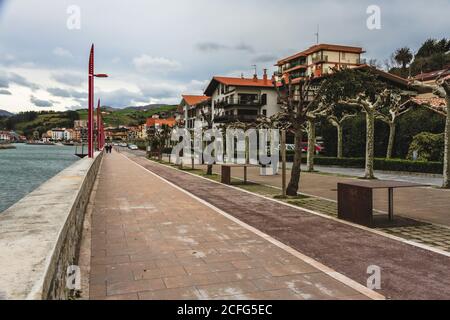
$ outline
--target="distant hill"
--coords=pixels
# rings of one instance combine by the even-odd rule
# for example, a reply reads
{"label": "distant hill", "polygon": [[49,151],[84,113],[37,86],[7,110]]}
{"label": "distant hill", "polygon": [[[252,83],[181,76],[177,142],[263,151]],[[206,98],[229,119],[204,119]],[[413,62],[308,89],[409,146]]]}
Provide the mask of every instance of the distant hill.
{"label": "distant hill", "polygon": [[9,112],[5,110],[0,109],[0,117],[10,117],[14,115],[14,114]]}
{"label": "distant hill", "polygon": [[[140,125],[145,123],[146,119],[157,113],[162,112],[170,112],[176,110],[177,106],[162,104],[152,104],[145,106],[132,106],[121,109],[108,107],[102,107],[103,117],[106,126],[121,126],[119,125],[131,126]],[[87,119],[87,109],[77,110],[81,120]]]}
{"label": "distant hill", "polygon": [[163,107],[167,107],[169,105],[165,104],[148,104],[150,105],[142,106],[130,106],[125,108],[125,109],[132,110],[137,110],[144,111],[156,109]]}
{"label": "distant hill", "polygon": [[[0,130],[13,130],[28,137],[32,136],[34,131],[38,130],[41,134],[49,130],[58,127],[72,128],[75,120],[86,120],[88,115],[87,109],[60,112],[50,111],[34,111],[22,112],[14,114],[0,109],[0,115],[4,114],[6,116],[0,117]],[[157,113],[164,112],[171,112],[176,110],[177,106],[154,104],[152,105],[137,107],[129,107],[124,109],[120,109],[108,107],[102,107],[103,119],[106,126],[112,126],[116,127],[121,125],[128,126],[134,126],[144,124],[148,118]]]}

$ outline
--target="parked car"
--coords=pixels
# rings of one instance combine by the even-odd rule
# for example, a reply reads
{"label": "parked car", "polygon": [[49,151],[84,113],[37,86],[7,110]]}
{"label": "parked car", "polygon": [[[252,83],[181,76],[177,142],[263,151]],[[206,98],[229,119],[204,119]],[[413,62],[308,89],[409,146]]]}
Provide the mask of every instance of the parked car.
{"label": "parked car", "polygon": [[139,148],[135,145],[131,144],[127,147],[131,150],[139,150]]}
{"label": "parked car", "polygon": [[[316,142],[315,147],[315,153],[318,154],[322,153],[324,152],[324,148],[318,144]],[[302,152],[305,152],[305,154],[308,150],[308,142],[302,142]]]}

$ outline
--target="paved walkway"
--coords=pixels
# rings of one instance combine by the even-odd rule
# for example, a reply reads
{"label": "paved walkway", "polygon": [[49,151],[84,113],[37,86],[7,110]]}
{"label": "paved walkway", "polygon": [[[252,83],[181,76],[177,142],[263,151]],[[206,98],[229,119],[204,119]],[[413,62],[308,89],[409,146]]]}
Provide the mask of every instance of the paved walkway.
{"label": "paved walkway", "polygon": [[93,206],[91,240],[90,299],[363,299],[367,297],[258,235],[162,180],[118,153],[114,152],[105,156],[99,175]]}
{"label": "paved walkway", "polygon": [[[394,209],[396,214],[406,217],[441,225],[450,226],[450,190],[437,189],[432,187],[424,187],[426,188],[399,189],[395,190],[394,197]],[[299,191],[303,193],[337,201],[337,183],[351,180],[354,178],[335,176],[337,175],[302,172]],[[248,179],[257,183],[269,185],[281,188],[281,175],[271,176],[260,176],[259,172],[259,168],[248,168]],[[374,208],[381,211],[388,212],[388,196],[386,190],[374,190]],[[243,168],[233,168],[232,177],[243,178]],[[214,165],[214,172],[219,173],[220,167]],[[290,170],[287,170],[287,177],[289,182]],[[387,176],[384,178],[395,179],[395,176]],[[199,165],[195,167],[205,169],[205,166]],[[416,183],[423,183],[419,179]],[[397,178],[397,180],[406,180],[401,178]],[[410,182],[415,182],[411,178]]]}
{"label": "paved walkway", "polygon": [[251,194],[164,166],[127,152],[128,156],[134,161],[211,204],[290,246],[304,254],[364,285],[367,280],[367,267],[374,265],[379,266],[382,271],[381,293],[388,298],[397,299],[446,299],[450,296],[449,257],[395,240],[333,220]]}

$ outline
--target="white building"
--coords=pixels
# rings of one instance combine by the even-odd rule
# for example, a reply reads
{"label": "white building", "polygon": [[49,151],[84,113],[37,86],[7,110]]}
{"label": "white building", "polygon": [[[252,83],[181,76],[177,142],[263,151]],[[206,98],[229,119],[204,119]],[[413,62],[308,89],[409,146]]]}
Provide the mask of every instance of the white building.
{"label": "white building", "polygon": [[51,130],[52,134],[52,140],[55,141],[61,141],[65,140],[65,129],[62,129],[56,128]]}
{"label": "white building", "polygon": [[196,119],[200,120],[202,118],[200,105],[204,103],[208,103],[210,101],[210,97],[203,95],[183,95],[182,100],[179,105],[178,112],[181,116],[186,128],[190,129],[194,129],[194,124]]}
{"label": "white building", "polygon": [[10,132],[4,131],[0,131],[0,141],[8,141],[8,142],[12,140],[12,136],[11,136]]}
{"label": "white building", "polygon": [[251,78],[214,77],[209,84],[204,94],[211,97],[211,105],[215,123],[225,123],[238,121],[245,122],[252,122],[261,116],[270,117],[281,111],[280,108],[276,91],[274,87],[273,80],[268,78],[266,70],[264,70],[264,75],[262,79],[258,79],[257,75]]}

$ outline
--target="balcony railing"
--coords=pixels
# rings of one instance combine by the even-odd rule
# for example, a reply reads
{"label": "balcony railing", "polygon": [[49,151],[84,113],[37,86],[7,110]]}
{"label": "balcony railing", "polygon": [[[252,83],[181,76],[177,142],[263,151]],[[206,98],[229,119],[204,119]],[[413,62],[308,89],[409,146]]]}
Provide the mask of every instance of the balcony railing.
{"label": "balcony railing", "polygon": [[220,123],[224,123],[241,122],[252,122],[256,121],[258,116],[256,115],[219,115],[221,116],[217,116],[214,118],[214,122]]}
{"label": "balcony railing", "polygon": [[224,107],[229,106],[262,106],[263,102],[261,98],[256,99],[240,98],[228,98],[228,99],[221,101],[217,104]]}
{"label": "balcony railing", "polygon": [[315,56],[312,58],[312,62],[314,63],[323,62],[328,62],[328,56],[326,55],[322,56]]}

